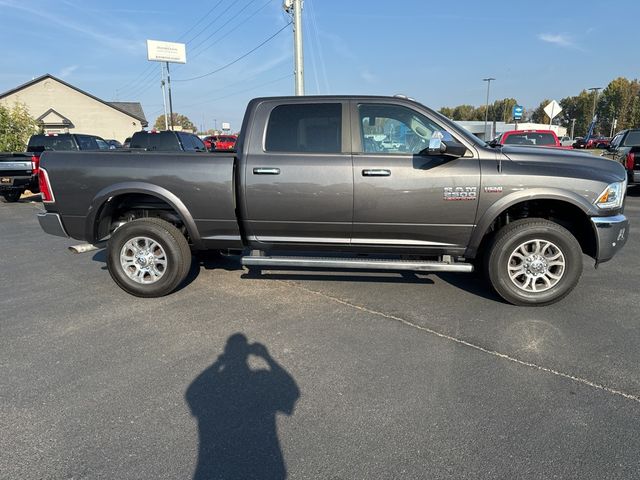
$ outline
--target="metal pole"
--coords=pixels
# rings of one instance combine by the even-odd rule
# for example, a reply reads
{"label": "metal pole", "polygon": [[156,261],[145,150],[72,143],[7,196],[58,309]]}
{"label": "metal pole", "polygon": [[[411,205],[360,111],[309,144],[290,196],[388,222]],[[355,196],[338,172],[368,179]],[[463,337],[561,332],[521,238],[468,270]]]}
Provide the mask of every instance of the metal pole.
{"label": "metal pole", "polygon": [[485,116],[484,135],[484,139],[487,140],[487,133],[488,111],[489,99],[490,85],[491,81],[495,80],[495,78],[486,78],[482,80],[487,82],[487,88],[486,103]]}
{"label": "metal pole", "polygon": [[167,72],[167,77],[168,91],[169,99],[170,121],[170,127],[172,131],[174,128],[173,108],[172,107],[172,97],[171,88],[170,77],[169,62],[166,62]]}
{"label": "metal pole", "polygon": [[165,130],[168,130],[168,119],[167,112],[166,93],[165,89],[164,70],[164,66],[161,65],[161,86],[163,99],[164,113],[165,126]]}
{"label": "metal pole", "polygon": [[592,119],[595,117],[596,103],[598,95],[598,91],[603,88],[601,87],[594,87],[587,89],[589,90],[593,92],[594,92],[594,98],[592,112]]}
{"label": "metal pole", "polygon": [[303,54],[302,14],[302,0],[294,0],[293,10],[294,18],[294,44],[295,66],[295,93],[298,97],[304,95],[304,69],[303,65],[304,61]]}
{"label": "metal pole", "polygon": [[574,138],[574,131],[576,120],[574,117],[571,121],[572,122],[571,129],[571,133],[570,137],[572,141]]}

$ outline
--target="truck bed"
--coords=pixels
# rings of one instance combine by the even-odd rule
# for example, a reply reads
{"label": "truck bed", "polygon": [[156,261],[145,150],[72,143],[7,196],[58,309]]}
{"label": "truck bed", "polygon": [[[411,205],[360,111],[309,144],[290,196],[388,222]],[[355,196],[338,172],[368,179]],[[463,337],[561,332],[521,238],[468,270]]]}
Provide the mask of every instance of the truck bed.
{"label": "truck bed", "polygon": [[227,247],[235,238],[241,247],[241,239],[235,212],[234,183],[234,171],[235,157],[229,154],[211,154],[184,152],[161,152],[107,151],[103,152],[43,152],[40,167],[46,170],[54,189],[53,194],[55,198],[56,190],[66,193],[57,198],[49,210],[59,212],[65,229],[71,237],[93,242],[100,239],[94,237],[93,222],[107,202],[116,199],[120,196],[145,191],[152,191],[157,198],[170,204],[182,216],[195,248],[215,248],[218,242],[224,242]]}

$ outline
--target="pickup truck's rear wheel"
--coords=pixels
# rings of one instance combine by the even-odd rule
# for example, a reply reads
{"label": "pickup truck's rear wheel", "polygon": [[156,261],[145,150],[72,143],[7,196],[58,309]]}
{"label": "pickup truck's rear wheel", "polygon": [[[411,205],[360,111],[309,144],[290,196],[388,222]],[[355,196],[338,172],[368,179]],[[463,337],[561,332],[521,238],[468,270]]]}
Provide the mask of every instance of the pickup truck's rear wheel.
{"label": "pickup truck's rear wheel", "polygon": [[496,235],[487,257],[487,273],[493,287],[502,298],[515,305],[528,306],[537,306],[548,305],[558,301],[570,293],[577,284],[582,272],[582,252],[579,244],[573,235],[563,227],[553,222],[543,219],[521,219],[513,222],[501,229]]}
{"label": "pickup truck's rear wheel", "polygon": [[186,278],[191,265],[191,252],[186,238],[174,225],[157,218],[145,218],[131,221],[123,225],[115,231],[108,243],[107,265],[110,274],[116,283],[124,290],[133,295],[141,297],[157,297],[169,294]]}
{"label": "pickup truck's rear wheel", "polygon": [[22,194],[22,192],[18,190],[12,190],[7,192],[6,191],[3,195],[4,199],[5,202],[12,203],[17,202],[20,198]]}

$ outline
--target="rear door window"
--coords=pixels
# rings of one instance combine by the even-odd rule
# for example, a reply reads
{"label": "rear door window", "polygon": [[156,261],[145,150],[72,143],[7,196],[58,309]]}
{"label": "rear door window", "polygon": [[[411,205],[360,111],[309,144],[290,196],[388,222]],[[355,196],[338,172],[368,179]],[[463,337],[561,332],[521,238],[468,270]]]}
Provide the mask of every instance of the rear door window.
{"label": "rear door window", "polygon": [[80,150],[98,150],[99,148],[95,138],[88,135],[76,135],[77,140]]}
{"label": "rear door window", "polygon": [[194,148],[197,151],[206,151],[206,148],[202,140],[197,136],[193,134],[190,135],[190,136],[192,140]]}
{"label": "rear door window", "polygon": [[342,142],[342,106],[339,102],[332,104],[301,104],[279,105],[273,109],[268,122],[265,141],[265,150],[269,152],[320,153],[340,153]]}
{"label": "rear door window", "polygon": [[640,131],[629,131],[624,141],[624,145],[627,146],[640,146]]}

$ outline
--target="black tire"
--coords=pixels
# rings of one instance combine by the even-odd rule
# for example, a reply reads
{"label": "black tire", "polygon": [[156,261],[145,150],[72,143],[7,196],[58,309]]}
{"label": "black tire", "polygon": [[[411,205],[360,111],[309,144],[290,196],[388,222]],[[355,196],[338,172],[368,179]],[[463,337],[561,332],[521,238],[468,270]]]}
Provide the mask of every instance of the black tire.
{"label": "black tire", "polygon": [[543,306],[557,302],[570,293],[577,284],[582,272],[583,264],[581,247],[575,237],[565,228],[546,219],[530,218],[512,222],[498,231],[489,249],[485,266],[489,280],[497,293],[509,303],[520,306]]}
{"label": "black tire", "polygon": [[[114,232],[107,245],[107,267],[112,278],[122,289],[134,296],[152,298],[167,295],[176,289],[185,279],[190,269],[192,257],[189,245],[184,235],[173,225],[163,220],[156,218],[145,218],[131,221],[123,225]],[[163,259],[165,263],[160,271],[156,266],[150,270],[160,277],[153,281],[154,274],[150,273],[148,268],[146,273],[134,262],[127,267],[128,274],[121,262],[121,254],[123,259],[133,259],[135,253],[133,249],[124,250],[126,244],[138,237],[148,239],[156,244],[154,252],[162,252],[161,256],[151,257]],[[131,276],[136,274],[140,281],[134,280]],[[150,283],[139,283],[145,279]]]}
{"label": "black tire", "polygon": [[18,190],[10,190],[12,191],[5,192],[3,195],[4,201],[8,203],[13,203],[18,202],[23,192]]}

